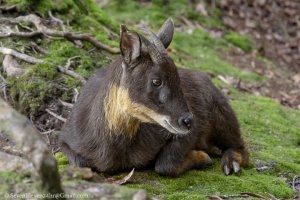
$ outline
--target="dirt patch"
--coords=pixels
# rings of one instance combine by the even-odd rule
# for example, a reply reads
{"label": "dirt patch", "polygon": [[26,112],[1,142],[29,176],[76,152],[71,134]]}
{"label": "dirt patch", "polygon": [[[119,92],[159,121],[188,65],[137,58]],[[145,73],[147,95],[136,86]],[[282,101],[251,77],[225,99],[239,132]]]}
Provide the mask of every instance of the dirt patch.
{"label": "dirt patch", "polygon": [[246,0],[222,0],[219,5],[222,10],[223,17],[223,21],[226,25],[242,34],[247,34],[255,37],[260,54],[266,57],[277,61],[281,67],[289,68],[295,72],[300,72],[300,12],[299,14],[300,6],[300,1],[296,0],[287,0],[283,1],[277,0],[256,0],[252,1]]}
{"label": "dirt patch", "polygon": [[250,71],[259,74],[267,79],[263,82],[258,84],[254,84],[238,83],[237,88],[257,95],[266,96],[274,99],[283,105],[291,108],[300,109],[300,85],[297,78],[298,74],[296,74],[291,70],[278,66],[274,63],[261,60],[258,58],[255,52],[248,54],[237,48],[233,47],[231,50],[225,53],[220,53],[220,57],[230,63],[246,71]]}

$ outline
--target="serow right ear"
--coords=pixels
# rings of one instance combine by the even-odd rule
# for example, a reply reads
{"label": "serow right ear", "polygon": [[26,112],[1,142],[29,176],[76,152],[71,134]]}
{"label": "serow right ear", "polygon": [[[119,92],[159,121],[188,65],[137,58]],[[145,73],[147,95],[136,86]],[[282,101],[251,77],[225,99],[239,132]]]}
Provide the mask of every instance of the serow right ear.
{"label": "serow right ear", "polygon": [[174,32],[174,24],[172,19],[170,18],[168,18],[162,26],[159,31],[157,35],[159,39],[160,39],[163,44],[165,48],[169,48],[168,47],[170,44],[172,40]]}
{"label": "serow right ear", "polygon": [[138,34],[132,31],[129,31],[125,25],[121,25],[120,29],[121,34],[120,43],[120,47],[121,53],[126,63],[126,64],[130,64],[135,61],[140,57],[141,53],[141,42],[140,38]]}

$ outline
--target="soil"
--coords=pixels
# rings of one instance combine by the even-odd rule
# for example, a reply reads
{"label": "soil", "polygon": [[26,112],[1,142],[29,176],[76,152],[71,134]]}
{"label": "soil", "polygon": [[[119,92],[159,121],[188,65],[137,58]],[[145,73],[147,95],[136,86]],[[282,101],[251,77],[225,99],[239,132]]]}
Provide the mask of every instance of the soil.
{"label": "soil", "polygon": [[[275,99],[283,105],[293,108],[300,109],[300,11],[300,1],[296,0],[288,0],[284,1],[276,0],[256,0],[252,1],[246,0],[222,0],[218,6],[222,9],[222,19],[225,25],[243,35],[251,36],[255,42],[256,50],[250,54],[246,54],[238,49],[234,48],[227,53],[220,55],[223,59],[243,69],[255,72],[267,78],[263,84],[253,85],[243,85],[244,89],[256,94],[270,97]],[[257,59],[257,55],[270,59],[273,62],[264,62]]]}

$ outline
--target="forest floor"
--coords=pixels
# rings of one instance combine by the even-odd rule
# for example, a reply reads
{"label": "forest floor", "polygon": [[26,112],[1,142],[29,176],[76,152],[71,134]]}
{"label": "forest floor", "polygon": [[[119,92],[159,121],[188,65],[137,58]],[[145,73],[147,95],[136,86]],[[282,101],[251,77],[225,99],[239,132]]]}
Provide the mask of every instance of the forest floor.
{"label": "forest floor", "polygon": [[[43,24],[52,29],[59,30],[66,29],[71,32],[91,33],[94,38],[113,48],[118,48],[118,24],[123,23],[136,30],[145,24],[149,25],[153,30],[157,30],[167,17],[172,17],[175,22],[175,33],[173,41],[168,51],[178,67],[189,68],[206,72],[229,99],[241,125],[242,133],[250,152],[250,166],[235,175],[225,176],[220,168],[220,159],[215,157],[213,167],[202,170],[192,170],[177,178],[162,177],[156,174],[153,169],[142,171],[136,170],[126,183],[128,190],[125,195],[129,200],[131,189],[144,189],[152,196],[158,199],[228,199],[232,198],[291,199],[299,197],[300,183],[300,65],[295,44],[300,41],[298,33],[294,34],[294,27],[300,24],[289,22],[298,15],[293,14],[293,1],[285,1],[291,3],[282,5],[287,15],[278,14],[284,26],[290,23],[294,26],[281,27],[282,32],[272,31],[271,22],[278,20],[269,9],[277,9],[276,5],[272,7],[263,0],[260,5],[239,4],[226,0],[219,4],[203,1],[196,3],[188,3],[184,0],[166,3],[162,1],[108,1],[96,1],[102,8],[89,1],[75,1],[84,2],[83,7],[70,0],[61,5],[45,1],[33,5],[24,0],[5,1],[4,6],[17,5],[16,12],[2,9],[3,16],[9,18],[35,13],[46,20]],[[97,183],[108,183],[123,179],[129,172],[110,177],[102,174],[96,174],[87,169],[82,170],[71,168],[63,155],[57,152],[55,139],[73,104],[76,100],[85,79],[97,68],[104,67],[118,56],[110,51],[98,49],[86,41],[70,40],[54,36],[28,38],[15,36],[0,38],[0,46],[14,49],[37,58],[43,59],[47,62],[34,64],[18,61],[26,70],[23,75],[10,77],[4,66],[4,56],[0,54],[0,59],[3,63],[1,72],[4,81],[0,82],[1,96],[20,112],[26,114],[44,136],[57,158],[64,186],[67,192],[86,193],[96,197],[102,194],[97,189]],[[33,184],[30,175],[17,169],[2,171],[0,166],[0,196],[8,193],[17,193],[29,191]],[[28,21],[17,24],[0,23],[0,35],[5,34],[7,30],[30,32],[35,28]],[[15,155],[22,155],[4,138],[0,137],[0,150]],[[80,75],[75,77],[61,72],[57,66],[64,66]],[[268,24],[261,27],[256,24]],[[297,9],[300,4],[295,1]],[[115,196],[114,200],[123,197]],[[254,12],[262,12],[261,16]]]}

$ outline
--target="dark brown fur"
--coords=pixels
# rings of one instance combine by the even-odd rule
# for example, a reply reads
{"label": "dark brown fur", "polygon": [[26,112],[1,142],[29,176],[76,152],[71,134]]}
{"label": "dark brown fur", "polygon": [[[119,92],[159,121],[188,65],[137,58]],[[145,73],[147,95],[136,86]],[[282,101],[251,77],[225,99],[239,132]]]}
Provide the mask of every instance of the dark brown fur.
{"label": "dark brown fur", "polygon": [[[207,76],[199,72],[186,69],[177,69],[170,58],[166,57],[157,64],[149,54],[148,50],[144,48],[135,57],[133,50],[141,45],[137,34],[122,27],[125,39],[121,43],[122,57],[106,68],[98,70],[89,80],[85,86],[72,112],[59,137],[62,152],[66,154],[72,164],[83,167],[87,166],[101,172],[115,172],[126,169],[143,167],[155,162],[155,170],[161,175],[176,176],[191,168],[199,168],[211,164],[211,160],[205,152],[209,152],[216,147],[223,151],[222,168],[227,175],[231,170],[237,172],[240,165],[245,167],[248,163],[248,153],[240,134],[239,124],[227,100],[211,82]],[[170,121],[181,130],[187,129],[184,125],[176,124],[179,118],[189,112],[193,113],[193,122],[188,134],[173,134],[156,122],[162,116],[170,116]],[[165,86],[158,90],[151,89],[147,85],[153,74],[157,74],[165,82]],[[112,88],[116,88],[122,102],[109,103],[106,99]],[[107,114],[112,106],[121,108],[120,112]],[[170,38],[166,41],[161,37],[162,42],[168,46]],[[114,122],[115,115],[123,122]],[[112,126],[108,126],[108,122],[113,122]]]}

